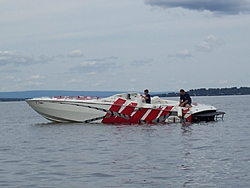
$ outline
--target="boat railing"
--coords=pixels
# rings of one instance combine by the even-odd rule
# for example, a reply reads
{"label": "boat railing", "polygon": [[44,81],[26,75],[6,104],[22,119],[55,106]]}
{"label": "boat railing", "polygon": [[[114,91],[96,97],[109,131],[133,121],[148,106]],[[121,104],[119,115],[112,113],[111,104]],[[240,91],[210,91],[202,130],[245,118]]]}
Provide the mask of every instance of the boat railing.
{"label": "boat railing", "polygon": [[54,96],[49,98],[63,99],[67,99],[82,100],[94,100],[99,99],[99,97],[93,96]]}

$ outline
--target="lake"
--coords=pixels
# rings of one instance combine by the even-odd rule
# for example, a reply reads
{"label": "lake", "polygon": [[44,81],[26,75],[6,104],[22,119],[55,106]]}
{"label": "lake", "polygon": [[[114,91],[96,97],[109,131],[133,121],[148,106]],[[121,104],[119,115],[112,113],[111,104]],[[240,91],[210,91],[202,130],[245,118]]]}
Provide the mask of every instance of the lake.
{"label": "lake", "polygon": [[60,124],[51,123],[36,113],[24,102],[0,102],[0,187],[26,187],[35,187],[72,187],[76,188],[89,187],[177,187],[250,187],[250,168],[250,95],[245,96],[192,97],[193,102],[212,104],[220,110],[226,112],[223,121],[197,123],[189,126],[183,126],[179,124],[149,125],[112,125],[76,123]]}

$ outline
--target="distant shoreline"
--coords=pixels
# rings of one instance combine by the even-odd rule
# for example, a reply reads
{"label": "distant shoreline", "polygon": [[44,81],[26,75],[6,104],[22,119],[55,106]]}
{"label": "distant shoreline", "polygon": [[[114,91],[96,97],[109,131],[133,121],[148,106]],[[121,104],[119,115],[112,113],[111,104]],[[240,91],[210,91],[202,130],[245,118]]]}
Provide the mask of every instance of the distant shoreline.
{"label": "distant shoreline", "polygon": [[[216,96],[237,96],[250,95],[250,94],[221,94],[219,95],[189,95],[192,96],[209,96],[207,97]],[[150,95],[152,96],[167,97],[178,97],[181,95],[178,93],[167,93],[169,94],[164,94]]]}
{"label": "distant shoreline", "polygon": [[[27,99],[42,96],[40,95],[47,96],[90,96],[105,97],[113,95],[120,92],[112,91],[95,91],[97,92],[91,91],[27,91],[25,92],[6,92],[5,91],[5,95],[0,95],[0,101],[2,102],[17,101],[24,101]],[[188,92],[190,96],[218,96],[239,95],[250,95],[250,87],[244,87],[236,88],[238,87],[233,87],[231,88],[213,88],[205,89],[207,88],[193,89],[190,90],[186,92]],[[167,97],[177,97],[180,95],[179,92],[174,92],[158,93],[154,92],[150,95],[152,96]],[[0,92],[0,94],[4,93],[4,92]]]}
{"label": "distant shoreline", "polygon": [[27,99],[25,98],[0,98],[0,102],[9,102],[14,101],[12,102],[17,101],[24,101]]}
{"label": "distant shoreline", "polygon": [[[196,89],[192,89],[188,91],[186,92],[188,92],[190,96],[219,96],[236,95],[250,95],[250,87],[242,87],[238,88],[236,87],[232,87],[230,88],[210,88],[208,89],[204,88]],[[165,94],[160,94],[157,96],[164,97],[176,97],[180,95],[178,91],[178,93],[174,92],[170,92]]]}
{"label": "distant shoreline", "polygon": [[[30,99],[28,98],[0,98],[0,102],[12,102],[25,101],[26,99]],[[151,96],[168,97],[179,97],[179,94],[175,93],[177,94],[172,95],[174,94],[168,94],[170,95],[166,94],[162,94],[152,95]],[[226,95],[197,95],[200,96],[209,96],[207,97],[214,96],[235,96],[235,94],[231,94]],[[243,94],[237,94],[238,96],[240,95],[242,96]],[[244,94],[245,95],[250,95],[250,94]]]}

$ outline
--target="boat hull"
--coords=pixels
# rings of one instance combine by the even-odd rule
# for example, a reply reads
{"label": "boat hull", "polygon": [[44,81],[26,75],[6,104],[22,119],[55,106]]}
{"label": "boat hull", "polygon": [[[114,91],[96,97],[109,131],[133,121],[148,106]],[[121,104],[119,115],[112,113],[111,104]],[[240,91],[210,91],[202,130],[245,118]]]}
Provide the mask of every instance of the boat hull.
{"label": "boat hull", "polygon": [[140,103],[137,99],[135,94],[135,100],[128,100],[120,96],[113,96],[99,100],[98,99],[82,100],[64,97],[57,98],[53,97],[41,98],[27,99],[26,101],[34,110],[45,118],[51,121],[60,123],[71,122],[100,123],[112,124],[157,123],[165,123],[188,122],[197,122],[202,120],[209,121],[214,121],[217,109],[212,106],[202,105],[197,104],[190,108],[178,107],[178,101],[165,101],[158,98],[152,98],[153,104]]}
{"label": "boat hull", "polygon": [[223,119],[225,112],[215,111],[204,111],[206,112],[202,112],[195,114],[193,114],[192,118],[192,122],[197,123],[203,121],[209,122],[210,121],[214,121],[220,118]]}
{"label": "boat hull", "polygon": [[[27,102],[34,110],[45,118],[51,121],[56,122],[64,123],[67,122],[83,122],[94,118],[103,117],[105,116],[105,112],[100,110],[96,110],[95,107],[103,108],[107,108],[108,105],[92,105],[91,104],[92,108],[89,108],[90,104],[86,104],[70,102],[59,102],[47,101],[31,100],[27,100]],[[98,122],[98,120],[95,121]]]}
{"label": "boat hull", "polygon": [[[31,99],[26,101],[34,110],[45,118],[51,121],[60,123],[73,122],[98,123],[117,124],[121,123],[125,124],[144,123],[152,123],[179,122],[184,121],[182,117],[178,116],[177,111],[173,106],[167,106],[152,108],[152,106],[146,107],[138,107],[138,103],[133,102],[125,104],[125,101],[126,100],[120,99],[111,104],[105,104],[86,102],[59,101],[35,100]],[[124,102],[122,105],[121,101]]]}

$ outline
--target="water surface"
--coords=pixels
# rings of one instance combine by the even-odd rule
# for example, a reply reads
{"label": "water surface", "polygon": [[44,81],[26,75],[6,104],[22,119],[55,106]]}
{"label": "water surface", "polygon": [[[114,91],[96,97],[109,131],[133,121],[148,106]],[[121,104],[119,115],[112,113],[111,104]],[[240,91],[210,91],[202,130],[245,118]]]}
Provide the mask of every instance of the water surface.
{"label": "water surface", "polygon": [[238,187],[250,187],[250,143],[250,109],[249,104],[250,96],[224,96],[222,97],[193,97],[193,101],[213,105],[226,113],[223,121],[194,124],[184,128],[181,124],[149,125],[121,125],[85,124],[58,124],[50,123],[35,112],[24,102],[10,102],[0,103],[0,187],[7,187],[109,187]]}

